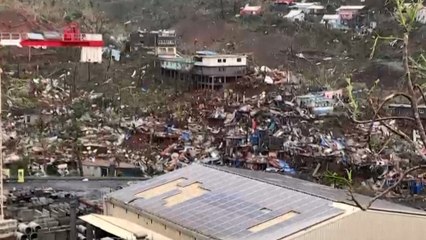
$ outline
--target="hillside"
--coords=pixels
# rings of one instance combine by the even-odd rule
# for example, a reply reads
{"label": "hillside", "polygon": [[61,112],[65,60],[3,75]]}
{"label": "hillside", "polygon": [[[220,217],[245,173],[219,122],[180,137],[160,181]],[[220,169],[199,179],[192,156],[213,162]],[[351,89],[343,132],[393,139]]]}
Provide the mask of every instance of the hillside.
{"label": "hillside", "polygon": [[[0,16],[0,31],[18,31],[41,30],[49,28],[59,29],[69,21],[78,21],[85,32],[99,32],[118,37],[137,29],[175,28],[179,35],[179,47],[182,53],[191,53],[198,49],[209,49],[219,51],[243,52],[251,54],[256,64],[273,67],[282,66],[304,74],[308,78],[322,78],[330,81],[341,80],[348,76],[353,76],[355,80],[371,83],[380,77],[385,84],[394,81],[392,73],[394,69],[371,63],[369,57],[373,43],[372,36],[357,36],[351,32],[328,30],[316,23],[307,22],[301,23],[292,23],[285,20],[276,12],[270,11],[270,1],[252,1],[251,4],[259,3],[265,8],[264,16],[248,19],[236,18],[235,14],[245,2],[237,0],[224,0],[222,6],[219,1],[197,0],[148,0],[144,1],[130,0],[58,0],[28,1],[9,0],[2,3],[3,7]],[[395,35],[398,31],[384,2],[375,0],[366,0],[365,4],[371,8],[378,23],[377,33],[381,35]],[[389,61],[397,60],[401,55],[395,53],[395,49],[385,43],[379,45],[377,58]],[[423,39],[426,32],[426,27],[422,27],[414,37],[412,49],[416,51],[425,47],[426,43]],[[361,4],[360,0],[328,0],[322,2],[330,11],[343,4]],[[194,46],[195,38],[198,43]]]}

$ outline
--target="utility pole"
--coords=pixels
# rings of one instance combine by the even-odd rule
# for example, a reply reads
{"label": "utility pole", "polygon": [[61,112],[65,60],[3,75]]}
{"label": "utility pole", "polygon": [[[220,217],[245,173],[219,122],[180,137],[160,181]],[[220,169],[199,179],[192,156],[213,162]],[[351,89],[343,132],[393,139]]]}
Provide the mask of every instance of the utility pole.
{"label": "utility pole", "polygon": [[220,0],[221,14],[222,19],[225,19],[224,8],[223,0]]}

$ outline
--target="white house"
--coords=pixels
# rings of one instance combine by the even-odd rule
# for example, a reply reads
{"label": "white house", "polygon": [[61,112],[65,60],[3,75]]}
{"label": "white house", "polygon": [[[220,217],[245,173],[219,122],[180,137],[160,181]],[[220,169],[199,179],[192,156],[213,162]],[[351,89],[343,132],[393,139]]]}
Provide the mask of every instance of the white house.
{"label": "white house", "polygon": [[323,9],[325,8],[319,4],[321,3],[314,2],[304,3],[298,3],[296,2],[291,8],[300,10],[306,13],[309,13],[316,9],[318,10],[318,8]]}
{"label": "white house", "polygon": [[214,67],[229,67],[234,66],[236,67],[241,66],[239,67],[244,66],[244,68],[247,64],[247,57],[244,55],[219,54],[218,54],[214,52],[206,51],[198,51],[196,56],[194,58],[195,63],[194,64],[195,66]]}
{"label": "white house", "polygon": [[321,23],[325,25],[329,28],[335,29],[339,29],[346,28],[341,24],[341,20],[340,15],[336,14],[325,14],[322,19],[321,22]]}
{"label": "white house", "polygon": [[287,19],[290,21],[304,21],[305,19],[305,13],[301,10],[292,10],[285,16],[283,17]]}
{"label": "white house", "polygon": [[198,83],[204,86],[208,85],[210,87],[214,89],[217,86],[221,86],[224,84],[226,84],[227,78],[236,79],[245,75],[247,70],[247,55],[237,54],[218,54],[214,52],[208,51],[199,51],[194,58],[194,62],[193,73]]}

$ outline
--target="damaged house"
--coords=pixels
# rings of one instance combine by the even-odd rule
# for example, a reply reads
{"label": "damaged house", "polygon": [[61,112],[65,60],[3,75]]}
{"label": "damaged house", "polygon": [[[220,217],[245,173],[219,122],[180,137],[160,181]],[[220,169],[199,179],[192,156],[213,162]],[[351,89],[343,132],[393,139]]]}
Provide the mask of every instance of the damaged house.
{"label": "damaged house", "polygon": [[139,167],[129,163],[123,162],[116,163],[112,161],[96,159],[97,160],[88,160],[82,162],[83,168],[84,176],[88,177],[92,177],[121,176],[132,177],[141,176],[142,173]]}
{"label": "damaged house", "polygon": [[305,95],[297,96],[295,101],[297,105],[301,107],[306,108],[311,111],[314,115],[319,116],[324,116],[332,114],[334,110],[334,106],[335,100],[336,99],[330,98],[321,94],[309,94]]}
{"label": "damaged house", "polygon": [[341,24],[350,27],[360,27],[364,24],[367,17],[368,12],[367,11],[366,6],[362,5],[349,5],[345,6],[342,6],[337,9],[336,10],[341,22]]}
{"label": "damaged house", "polygon": [[160,30],[156,31],[138,31],[130,34],[130,41],[133,48],[142,47],[150,48],[154,50],[154,54],[158,56],[164,56],[162,55],[171,56],[176,56],[177,51],[176,44],[176,34],[175,30]]}
{"label": "damaged house", "polygon": [[245,5],[245,6],[240,9],[240,16],[257,16],[262,15],[263,11],[261,6],[251,6],[248,4]]}
{"label": "damaged house", "polygon": [[[413,113],[412,108],[410,104],[390,104],[389,103],[388,108],[390,112],[393,116],[399,116],[412,117],[413,115]],[[419,114],[422,119],[426,119],[426,106],[424,105],[420,105],[418,106],[419,112]]]}
{"label": "damaged house", "polygon": [[51,121],[53,116],[50,112],[43,110],[39,108],[30,108],[26,109],[16,109],[11,111],[12,115],[16,118],[20,120],[18,121],[24,124],[32,126],[35,125],[39,124],[40,122],[47,123]]}
{"label": "damaged house", "polygon": [[164,55],[159,57],[159,59],[161,70],[161,75],[170,78],[182,80],[189,80],[191,77],[191,73],[193,68],[194,62],[192,58],[188,57],[182,57],[166,56]]}
{"label": "damaged house", "polygon": [[195,82],[198,87],[215,89],[220,88],[229,81],[238,79],[242,77],[246,74],[247,70],[247,55],[239,55],[219,54],[215,52],[207,51],[198,51],[194,59],[194,66],[192,71]]}

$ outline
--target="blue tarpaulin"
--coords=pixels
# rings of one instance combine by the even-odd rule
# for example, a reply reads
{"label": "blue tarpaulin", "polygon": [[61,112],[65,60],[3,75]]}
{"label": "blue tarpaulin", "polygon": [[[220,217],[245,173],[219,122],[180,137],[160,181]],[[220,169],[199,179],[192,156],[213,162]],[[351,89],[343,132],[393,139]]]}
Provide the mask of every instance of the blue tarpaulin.
{"label": "blue tarpaulin", "polygon": [[181,137],[184,142],[187,142],[191,140],[191,132],[187,131],[183,131]]}
{"label": "blue tarpaulin", "polygon": [[279,164],[281,168],[282,171],[286,173],[292,174],[296,174],[296,171],[288,165],[286,161],[284,160],[279,160]]}

